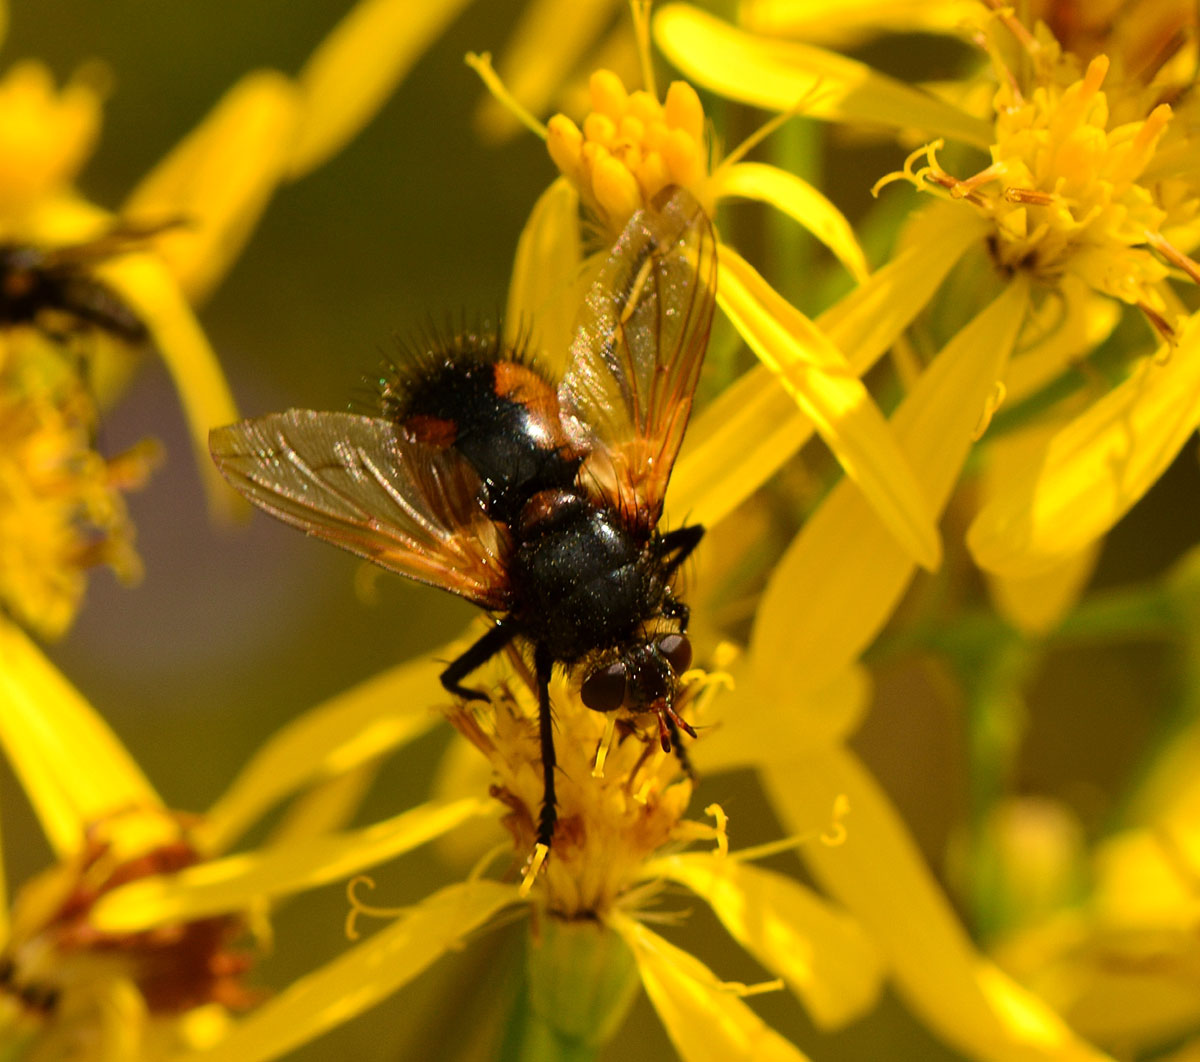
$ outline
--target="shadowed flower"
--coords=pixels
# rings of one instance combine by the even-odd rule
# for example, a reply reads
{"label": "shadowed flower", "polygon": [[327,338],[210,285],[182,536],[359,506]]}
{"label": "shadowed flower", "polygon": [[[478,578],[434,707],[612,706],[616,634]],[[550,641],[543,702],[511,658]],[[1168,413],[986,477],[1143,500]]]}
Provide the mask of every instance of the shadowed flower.
{"label": "shadowed flower", "polygon": [[[214,1043],[223,1035],[231,1010],[244,1010],[266,997],[243,983],[255,939],[272,899],[342,878],[361,866],[390,858],[485,810],[481,800],[457,800],[439,808],[422,808],[350,834],[330,834],[352,816],[379,754],[432,725],[437,716],[410,706],[436,686],[436,668],[424,662],[395,669],[316,708],[273,739],[206,816],[172,813],[104,722],[13,624],[0,623],[0,742],[37,815],[58,862],[17,888],[11,914],[0,908],[0,1054],[34,1060],[86,1057],[115,1062],[145,1062]],[[303,789],[260,851],[221,856],[273,806]],[[234,905],[223,904],[229,879],[243,886]],[[337,759],[336,774],[315,754],[318,750]]]}

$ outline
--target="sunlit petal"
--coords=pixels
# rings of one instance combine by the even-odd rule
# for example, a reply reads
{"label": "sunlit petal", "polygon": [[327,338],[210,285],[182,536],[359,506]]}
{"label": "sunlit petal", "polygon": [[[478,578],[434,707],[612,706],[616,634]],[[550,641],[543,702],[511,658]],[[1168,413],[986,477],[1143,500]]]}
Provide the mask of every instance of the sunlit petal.
{"label": "sunlit petal", "polygon": [[862,383],[824,333],[777,294],[748,263],[728,247],[722,246],[718,302],[763,363],[779,374],[780,380],[837,456],[847,474],[867,496],[892,533],[921,564],[932,569],[940,562],[940,543],[929,509],[881,414]]}
{"label": "sunlit petal", "polygon": [[297,78],[303,98],[302,119],[290,157],[289,176],[294,179],[311,171],[342,149],[370,120],[418,58],[466,4],[467,0],[360,0],[316,49]]}
{"label": "sunlit petal", "polygon": [[1054,566],[1062,558],[1079,554],[1123,516],[1157,480],[1195,430],[1200,414],[1200,317],[1192,316],[1169,355],[1144,357],[1128,378],[1052,437],[1039,461],[1030,464],[978,515],[968,534],[967,544],[980,567],[1015,576],[1032,575]]}
{"label": "sunlit petal", "polygon": [[516,887],[483,880],[449,886],[415,905],[407,915],[287,988],[240,1022],[212,1049],[179,1057],[178,1062],[266,1062],[345,1023],[413,980],[445,953],[460,946],[463,940],[504,908],[520,901]]}
{"label": "sunlit petal", "polygon": [[446,659],[454,659],[463,646],[454,642],[442,649],[389,669],[308,711],[279,730],[248,763],[222,797],[214,805],[201,828],[209,851],[222,851],[252,823],[283,798],[301,788],[352,769],[425,733],[442,718],[429,707],[447,699],[439,680]]}
{"label": "sunlit petal", "polygon": [[626,916],[614,916],[613,925],[634,953],[645,988],[677,1051],[685,1062],[801,1062],[806,1057],[767,1025],[728,986],[724,986],[702,962]]}
{"label": "sunlit petal", "polygon": [[893,807],[861,764],[848,751],[832,749],[786,766],[764,770],[763,777],[775,809],[797,833],[810,829],[819,809],[842,797],[848,807],[844,840],[838,845],[811,844],[800,851],[817,880],[859,920],[888,957],[895,985],[916,1013],[940,1036],[970,1057],[1001,1062],[1096,1061],[1108,1057],[1076,1038],[1051,1009],[980,959]]}
{"label": "sunlit petal", "polygon": [[136,187],[122,207],[122,216],[141,222],[179,219],[180,225],[156,238],[155,251],[164,259],[181,288],[192,302],[204,299],[236,260],[284,173],[299,118],[300,101],[294,84],[281,74],[265,70],[243,78],[228,91],[196,129],[183,139]]}
{"label": "sunlit petal", "polygon": [[991,125],[849,58],[806,45],[753,36],[685,4],[672,3],[657,9],[654,20],[655,38],[666,57],[691,80],[727,98],[771,110],[786,111],[798,106],[805,115],[843,121],[866,122],[904,129],[916,128],[985,149],[993,140]]}
{"label": "sunlit petal", "polygon": [[791,217],[811,232],[834,253],[856,280],[864,280],[868,271],[865,256],[848,220],[833,203],[808,182],[775,166],[749,162],[718,169],[714,176],[713,193],[717,198],[738,197],[753,199],[769,204]]}
{"label": "sunlit petal", "polygon": [[961,33],[968,19],[978,16],[978,6],[975,0],[741,0],[739,23],[749,30],[769,36],[792,36],[802,40],[844,44],[890,32],[930,32]]}
{"label": "sunlit petal", "polygon": [[647,877],[659,875],[684,885],[710,905],[729,933],[771,972],[781,977],[807,1006],[817,1026],[834,1029],[856,1018],[876,1004],[882,979],[881,959],[858,923],[801,884],[785,876],[736,859],[705,853],[692,853],[659,858],[646,865]]}
{"label": "sunlit petal", "polygon": [[[765,675],[745,658],[730,669],[734,682],[732,690],[723,691],[717,704],[719,715],[712,734],[691,748],[691,757],[697,768],[705,774],[761,764],[765,761],[784,762],[847,738],[855,731],[869,703],[873,684],[866,669],[856,665],[848,667],[819,688]],[[792,675],[790,665],[781,660],[770,670],[783,676]]]}
{"label": "sunlit petal", "polygon": [[[781,689],[816,688],[828,682],[860,654],[887,621],[914,572],[913,563],[854,485],[847,481],[839,484],[805,525],[776,568],[758,609],[750,644],[759,672],[780,675]],[[1026,284],[1016,281],[952,339],[923,373],[892,419],[894,433],[919,480],[930,510],[938,513],[945,506],[981,421],[987,400],[1001,375],[1019,329],[1027,293]],[[806,603],[801,611],[794,606],[799,599]],[[787,669],[778,668],[777,661],[788,661]]]}
{"label": "sunlit petal", "polygon": [[182,923],[244,909],[258,902],[336,881],[420,846],[478,815],[495,813],[491,802],[480,798],[469,798],[449,803],[418,806],[388,820],[349,833],[310,837],[288,844],[269,845],[256,851],[204,862],[170,876],[141,879],[107,894],[97,902],[90,921],[101,931],[118,934],[136,932],[171,923]]}
{"label": "sunlit petal", "polygon": [[[754,366],[695,418],[689,431],[668,492],[668,523],[678,525],[684,518],[709,527],[725,517],[770,478],[812,435],[812,425],[766,365]],[[919,238],[815,321],[843,353],[854,372],[861,375],[885,352],[926,304],[969,245],[983,237],[983,225],[972,220],[964,222],[951,204],[938,204],[922,213]]]}
{"label": "sunlit petal", "polygon": [[108,813],[131,807],[158,807],[161,803],[147,779],[109,728],[74,687],[58,672],[20,629],[7,620],[0,620],[0,742],[36,811],[53,848],[62,857],[78,852],[86,827]]}

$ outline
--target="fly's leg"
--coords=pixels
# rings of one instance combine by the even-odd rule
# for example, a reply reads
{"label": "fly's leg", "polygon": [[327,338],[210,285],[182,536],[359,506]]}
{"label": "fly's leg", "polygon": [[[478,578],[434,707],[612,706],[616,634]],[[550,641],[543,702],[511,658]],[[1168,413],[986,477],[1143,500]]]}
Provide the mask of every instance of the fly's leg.
{"label": "fly's leg", "polygon": [[554,661],[546,647],[539,643],[535,648],[534,655],[539,707],[539,728],[544,784],[543,800],[539,817],[537,838],[538,843],[550,848],[557,820],[557,811],[555,785],[556,755],[553,738],[553,726],[549,694],[549,683]]}
{"label": "fly's leg", "polygon": [[440,677],[443,687],[449,692],[467,700],[487,700],[487,694],[482,691],[462,686],[460,681],[474,671],[506,646],[518,633],[511,624],[497,623],[444,669]]}

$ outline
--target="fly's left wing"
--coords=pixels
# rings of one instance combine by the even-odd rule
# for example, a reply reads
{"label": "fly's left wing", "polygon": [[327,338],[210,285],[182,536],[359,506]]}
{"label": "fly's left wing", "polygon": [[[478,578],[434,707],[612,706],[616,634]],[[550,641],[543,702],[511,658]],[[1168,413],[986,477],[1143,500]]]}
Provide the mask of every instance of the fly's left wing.
{"label": "fly's left wing", "polygon": [[681,445],[709,335],[715,301],[717,261],[716,240],[706,213],[690,192],[678,188],[665,190],[652,204],[632,216],[587,295],[575,331],[568,368],[558,392],[567,431],[589,454],[581,470],[581,482],[621,512],[625,524],[647,535],[658,522],[671,470]]}
{"label": "fly's left wing", "polygon": [[438,450],[407,438],[391,420],[342,413],[292,410],[213,429],[209,439],[212,456],[225,478],[251,502],[281,520],[400,574],[447,590],[488,609],[504,609],[508,591],[507,562],[510,544],[507,530],[488,518],[479,503],[480,481],[474,470],[455,450]]}

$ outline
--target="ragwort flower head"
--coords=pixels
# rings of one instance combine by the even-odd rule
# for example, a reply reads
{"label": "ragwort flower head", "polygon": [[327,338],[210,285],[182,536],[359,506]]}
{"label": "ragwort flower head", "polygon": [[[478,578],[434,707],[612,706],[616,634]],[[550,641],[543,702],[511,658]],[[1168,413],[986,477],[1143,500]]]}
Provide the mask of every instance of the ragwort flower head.
{"label": "ragwort flower head", "polygon": [[[997,15],[986,26],[986,41],[999,85],[994,99],[995,131],[991,165],[964,180],[947,173],[937,160],[938,141],[910,156],[904,175],[920,188],[972,205],[990,224],[989,247],[998,265],[1007,272],[1025,271],[1042,284],[1057,288],[1070,273],[1092,289],[1140,308],[1165,335],[1174,335],[1168,316],[1169,293],[1164,290],[1170,263],[1184,266],[1193,277],[1199,271],[1162,233],[1172,219],[1160,200],[1158,183],[1146,175],[1173,117],[1169,104],[1159,103],[1147,115],[1115,125],[1104,86],[1111,64],[1106,54],[1093,57],[1080,77],[1077,63],[1040,24],[1034,35],[1010,17]],[[1010,39],[1017,40],[1024,63],[1010,58]],[[913,169],[922,157],[927,165]]]}
{"label": "ragwort flower head", "polygon": [[243,918],[227,914],[143,931],[109,933],[96,929],[88,920],[96,901],[117,887],[154,875],[173,874],[200,861],[200,855],[188,839],[187,823],[157,807],[129,808],[92,824],[86,831],[80,851],[21,886],[15,899],[9,936],[0,957],[3,982],[0,988],[0,1036],[29,1042],[29,1060],[71,1057],[82,1050],[95,1057],[106,1057],[123,1042],[140,1058],[168,1052],[180,1017],[199,1008],[247,1009],[256,998],[241,981],[250,964],[250,954],[234,947],[247,930]]}
{"label": "ragwort flower head", "polygon": [[104,564],[126,583],[137,579],[142,568],[133,546],[133,529],[124,505],[123,492],[142,486],[157,455],[154,446],[143,443],[116,457],[106,458],[95,451],[96,412],[91,395],[68,356],[53,343],[31,330],[14,330],[0,335],[0,601],[10,613],[43,636],[53,637],[65,632],[82,602],[88,569]]}

